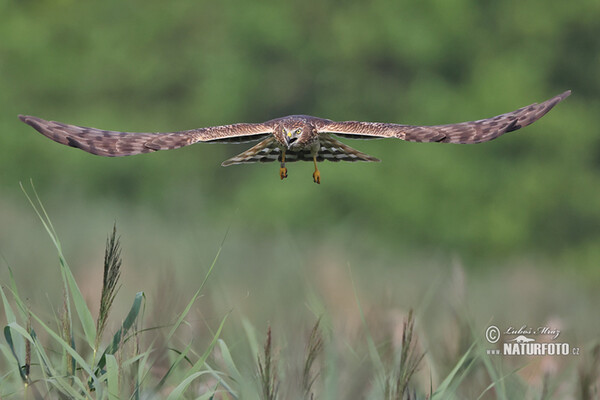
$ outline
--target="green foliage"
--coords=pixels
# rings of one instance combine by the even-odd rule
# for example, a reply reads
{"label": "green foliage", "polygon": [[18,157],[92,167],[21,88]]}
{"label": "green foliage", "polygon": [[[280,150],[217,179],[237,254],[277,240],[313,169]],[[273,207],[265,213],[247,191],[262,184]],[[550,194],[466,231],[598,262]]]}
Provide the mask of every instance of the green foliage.
{"label": "green foliage", "polygon": [[[140,398],[140,392],[151,384],[143,382],[152,366],[146,356],[152,352],[152,347],[143,352],[139,352],[139,323],[144,297],[143,292],[138,292],[128,313],[108,345],[101,349],[104,332],[119,281],[121,264],[119,240],[116,235],[116,225],[106,245],[100,312],[94,326],[90,310],[84,299],[62,252],[59,239],[43,206],[33,188],[36,202],[23,190],[53,242],[58,253],[64,289],[62,313],[65,317],[55,330],[42,317],[24,306],[24,301],[20,298],[13,280],[11,292],[21,317],[26,323],[20,322],[1,285],[0,293],[4,308],[7,324],[4,328],[4,337],[16,364],[22,387],[19,391],[19,385],[6,379],[0,385],[0,396],[11,394],[10,389],[26,398],[30,392],[38,399],[45,390],[53,396],[81,399],[97,398],[101,399]],[[173,389],[169,398],[180,398],[193,379],[212,371],[200,371],[216,343],[225,322],[224,318],[206,351],[186,373],[183,381]],[[58,358],[47,355],[57,350],[47,351],[47,345],[39,341],[35,330],[31,326],[32,318],[40,329],[58,348]],[[170,337],[179,328],[198,295],[198,291],[186,309],[171,328]],[[74,337],[80,329],[84,332],[85,345],[83,349],[76,347]],[[80,325],[75,325],[69,315],[72,302],[79,316]],[[153,389],[156,394],[167,381],[168,372]],[[32,354],[39,360],[36,370],[32,372]],[[133,348],[132,358],[126,358],[128,347]],[[131,374],[132,385],[122,379]],[[175,369],[180,366],[175,362],[171,368]],[[0,371],[8,377],[10,372]],[[124,391],[127,385],[132,392]],[[204,280],[208,279],[212,266]]]}
{"label": "green foliage", "polygon": [[[86,4],[68,0],[59,2],[1,2],[0,86],[4,95],[0,97],[0,187],[5,194],[15,191],[15,182],[33,177],[41,188],[101,203],[105,198],[146,205],[163,215],[171,208],[190,215],[200,207],[218,220],[240,206],[239,218],[260,230],[269,229],[273,215],[308,236],[315,225],[359,226],[365,235],[387,246],[403,243],[411,249],[460,253],[464,258],[494,260],[539,253],[561,265],[578,265],[591,271],[600,259],[596,244],[600,238],[600,213],[592,200],[600,197],[597,128],[600,124],[597,95],[600,91],[600,41],[600,7],[595,0],[578,1],[566,8],[560,0],[482,2],[473,0],[381,1],[340,3],[331,1],[251,2],[147,2],[125,5],[115,0]],[[220,167],[220,161],[241,150],[232,146],[195,145],[191,148],[123,159],[101,159],[50,142],[17,121],[16,114],[24,113],[101,128],[135,131],[169,131],[241,121],[260,121],[293,113],[306,113],[334,119],[363,119],[418,124],[435,124],[487,117],[547,98],[568,88],[574,94],[537,124],[490,143],[474,146],[451,146],[440,144],[413,144],[390,141],[361,142],[358,147],[384,160],[381,164],[322,165],[323,185],[312,185],[309,166],[290,165],[289,180],[278,183],[276,165]]]}
{"label": "green foliage", "polygon": [[[217,398],[231,399],[250,398],[273,399],[281,398],[337,399],[336,393],[347,391],[343,386],[345,381],[356,381],[361,385],[349,388],[353,398],[413,400],[465,398],[465,394],[474,393],[481,399],[493,391],[497,399],[525,398],[527,393],[534,398],[551,398],[554,388],[544,383],[539,395],[535,388],[527,388],[515,369],[506,375],[487,355],[475,336],[469,336],[470,348],[453,361],[451,370],[434,385],[430,374],[428,384],[423,384],[422,370],[435,368],[434,360],[425,356],[428,351],[421,348],[423,332],[415,328],[415,315],[410,310],[402,325],[399,346],[377,342],[371,332],[382,331],[376,320],[364,314],[354,288],[367,342],[361,345],[347,337],[338,337],[327,316],[318,319],[307,334],[301,357],[294,357],[283,353],[269,325],[261,352],[254,329],[248,320],[242,320],[246,338],[232,337],[233,343],[248,342],[232,351],[222,337],[227,316],[221,319],[217,329],[209,335],[209,342],[198,352],[198,342],[181,340],[181,327],[189,324],[190,312],[199,295],[198,291],[168,329],[165,348],[146,338],[149,333],[160,328],[147,328],[142,320],[144,299],[143,292],[137,294],[128,314],[109,343],[102,349],[104,337],[87,338],[81,318],[78,324],[67,318],[52,327],[43,316],[26,306],[17,289],[15,281],[11,277],[10,288],[0,287],[6,325],[3,329],[5,342],[0,343],[0,353],[8,363],[0,365],[0,397],[7,398],[135,399],[144,397],[173,399],[188,398],[208,399]],[[567,385],[587,399],[597,391],[598,346],[585,353],[591,358],[582,361],[571,383],[564,376],[561,387]],[[86,303],[77,307],[78,296],[73,296],[77,283],[68,283],[70,268],[63,258],[59,241],[39,200],[32,204],[50,235],[59,255],[61,276],[65,287],[63,315],[67,315],[67,304],[73,302],[76,309],[90,311]],[[106,254],[113,254],[116,258],[104,264],[105,272],[111,275],[111,266],[121,265],[115,229],[107,242]],[[336,359],[358,363],[362,368],[349,379],[347,367],[335,367]],[[169,361],[165,371],[157,365],[162,351]],[[220,248],[201,285],[202,290],[220,254]],[[294,374],[282,366],[296,363],[299,367]],[[108,319],[111,307],[105,307],[99,318]],[[249,366],[242,355],[249,350],[251,355]],[[103,278],[98,284],[111,293]],[[340,387],[336,390],[331,390],[332,381]],[[100,299],[107,299],[110,294],[102,294]],[[290,342],[300,339],[295,335]],[[100,337],[104,330],[96,331]]]}
{"label": "green foliage", "polygon": [[[45,262],[18,263],[27,290],[18,291],[12,271],[8,287],[0,287],[5,316],[0,354],[1,397],[139,398],[146,392],[158,396],[249,398],[261,396],[257,357],[261,340],[249,321],[261,318],[251,314],[242,318],[242,334],[219,339],[229,313],[219,310],[211,326],[219,327],[195,341],[182,335],[216,259],[198,290],[202,254],[217,247],[224,225],[232,224],[231,250],[225,254],[228,284],[214,290],[219,301],[240,291],[254,294],[247,307],[273,322],[273,340],[279,338],[274,315],[285,306],[285,315],[294,317],[306,294],[299,294],[299,270],[328,273],[351,260],[369,279],[356,286],[383,295],[382,287],[412,304],[422,297],[419,290],[445,278],[450,254],[465,261],[482,294],[471,299],[491,317],[489,308],[523,318],[559,315],[588,338],[598,332],[589,305],[598,303],[588,287],[597,288],[600,264],[600,2],[583,1],[374,0],[370,1],[0,1],[0,256],[7,259],[41,260],[46,249],[33,239],[17,182],[32,178],[60,216],[65,249],[40,203],[36,206],[59,256],[60,274]],[[313,185],[310,165],[289,164],[289,179],[280,183],[276,164],[221,167],[219,162],[241,151],[242,146],[198,145],[168,152],[117,159],[99,158],[55,144],[16,120],[19,113],[120,131],[171,131],[240,121],[256,122],[298,112],[339,120],[356,119],[430,125],[492,116],[572,89],[574,94],[534,125],[480,146],[365,141],[353,145],[383,160],[382,164],[323,164],[321,186]],[[159,267],[186,279],[169,290],[161,282],[159,297],[166,302],[191,289],[191,301],[185,303],[163,337],[144,342],[142,338],[160,328],[141,328],[146,299],[140,292],[131,303],[112,305],[114,316],[128,316],[103,330],[86,303],[88,293],[82,289],[94,278],[77,274],[98,258],[85,252],[95,247],[86,242],[107,220],[118,219],[137,250],[129,253],[142,285],[152,284]],[[384,393],[399,364],[388,363],[380,350],[389,344],[374,333],[389,331],[369,318],[369,304],[359,305],[365,340],[352,341],[329,321],[332,304],[315,307],[324,311],[322,364],[310,354],[278,360],[280,380],[299,390],[298,395],[335,399],[356,393]],[[597,351],[576,380],[559,379],[538,393],[512,369],[507,373],[473,345],[478,335],[456,335],[468,342],[444,363],[429,350],[409,385],[408,397],[487,398],[549,398],[564,381],[583,397],[596,395]],[[62,286],[64,305],[52,319],[38,312],[44,294],[56,295],[52,278]],[[274,341],[284,352],[304,338]],[[335,297],[343,287],[335,274],[336,288],[314,289]],[[504,293],[505,282],[529,294]],[[315,286],[328,278],[317,274],[306,282]],[[285,370],[284,365],[300,365],[298,377]],[[64,254],[81,266],[73,275]],[[106,291],[105,305],[111,304],[116,292]],[[497,274],[477,276],[483,266]]]}

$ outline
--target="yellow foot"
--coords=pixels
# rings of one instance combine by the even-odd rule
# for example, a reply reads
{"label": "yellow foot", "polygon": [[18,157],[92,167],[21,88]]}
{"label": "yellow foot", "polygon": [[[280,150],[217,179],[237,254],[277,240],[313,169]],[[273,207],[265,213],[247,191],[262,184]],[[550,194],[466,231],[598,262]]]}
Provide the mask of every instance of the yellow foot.
{"label": "yellow foot", "polygon": [[313,173],[313,179],[315,183],[320,184],[320,172],[318,170]]}
{"label": "yellow foot", "polygon": [[288,176],[287,173],[287,168],[285,167],[281,167],[280,170],[280,177],[282,180]]}

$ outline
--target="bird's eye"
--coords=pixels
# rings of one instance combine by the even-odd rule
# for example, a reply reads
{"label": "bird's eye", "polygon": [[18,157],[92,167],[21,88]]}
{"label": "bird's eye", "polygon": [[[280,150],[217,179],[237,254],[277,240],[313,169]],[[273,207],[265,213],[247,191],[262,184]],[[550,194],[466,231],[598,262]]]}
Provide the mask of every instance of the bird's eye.
{"label": "bird's eye", "polygon": [[295,130],[296,135],[297,134],[300,134],[302,130],[299,128]]}

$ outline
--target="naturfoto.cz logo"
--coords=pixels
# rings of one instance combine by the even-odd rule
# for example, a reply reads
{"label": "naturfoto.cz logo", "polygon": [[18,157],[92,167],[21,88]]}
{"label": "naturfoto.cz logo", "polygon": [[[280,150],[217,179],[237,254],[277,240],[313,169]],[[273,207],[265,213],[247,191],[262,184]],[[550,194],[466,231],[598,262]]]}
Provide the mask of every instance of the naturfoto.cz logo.
{"label": "naturfoto.cz logo", "polygon": [[[500,348],[490,349],[486,351],[488,355],[523,356],[556,356],[579,355],[580,347],[573,347],[568,343],[554,341],[560,336],[561,331],[547,326],[534,328],[530,328],[525,325],[519,328],[510,327],[502,331],[496,325],[491,325],[486,329],[485,334],[486,340],[491,344],[496,344],[503,338]],[[543,336],[547,341],[539,340]]]}

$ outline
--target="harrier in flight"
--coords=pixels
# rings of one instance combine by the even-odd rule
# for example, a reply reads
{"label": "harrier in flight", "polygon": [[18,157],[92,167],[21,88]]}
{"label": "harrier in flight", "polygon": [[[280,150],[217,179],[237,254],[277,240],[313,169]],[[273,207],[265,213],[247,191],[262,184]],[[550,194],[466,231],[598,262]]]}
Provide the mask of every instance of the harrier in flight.
{"label": "harrier in flight", "polygon": [[275,119],[262,123],[242,123],[166,133],[131,133],[88,128],[46,120],[36,117],[19,115],[20,119],[54,141],[100,156],[125,156],[178,148],[199,142],[210,143],[241,143],[261,140],[258,144],[238,155],[223,162],[223,166],[246,163],[279,161],[280,165],[280,179],[287,178],[286,162],[313,161],[315,168],[313,179],[315,183],[320,183],[320,174],[316,163],[324,160],[335,161],[380,161],[340,142],[332,136],[355,139],[395,138],[415,142],[476,143],[489,141],[505,133],[514,131],[535,122],[561,101],[570,95],[570,90],[539,104],[535,103],[517,110],[490,118],[467,122],[443,125],[419,126],[385,123],[349,121],[340,122],[304,115],[293,115]]}

